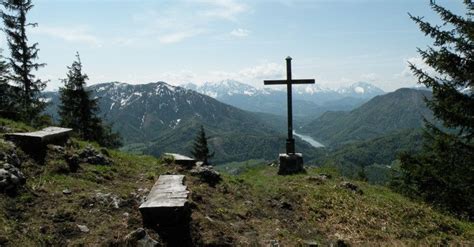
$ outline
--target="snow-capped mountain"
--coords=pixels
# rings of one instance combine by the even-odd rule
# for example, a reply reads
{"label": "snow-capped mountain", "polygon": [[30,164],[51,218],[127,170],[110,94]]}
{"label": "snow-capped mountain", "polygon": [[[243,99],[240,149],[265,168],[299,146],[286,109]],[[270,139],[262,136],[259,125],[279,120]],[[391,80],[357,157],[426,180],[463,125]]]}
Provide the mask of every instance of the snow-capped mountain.
{"label": "snow-capped mountain", "polygon": [[250,85],[246,84],[233,80],[225,80],[217,82],[207,82],[199,86],[195,84],[190,83],[183,85],[183,87],[190,89],[217,99],[229,96],[238,95],[256,96],[262,94],[270,94],[272,90],[262,89],[258,89]]}
{"label": "snow-capped mountain", "polygon": [[[261,117],[257,115],[220,102],[213,98],[182,87],[174,86],[162,82],[134,85],[116,82],[109,82],[95,85],[88,87],[94,97],[99,98],[100,115],[108,122],[113,124],[113,129],[119,132],[123,138],[127,151],[142,152],[158,156],[164,152],[177,152],[189,155],[193,141],[201,125],[205,127],[207,133],[211,138],[209,142],[211,149],[216,151],[216,156],[213,160],[217,162],[248,160],[254,158],[273,158],[275,154],[284,149],[284,143],[280,141],[284,138],[284,134],[277,131],[272,127]],[[57,92],[45,93],[43,97],[52,100],[47,113],[55,115],[59,101]]]}
{"label": "snow-capped mountain", "polygon": [[332,91],[334,91],[330,89],[322,86],[318,84],[310,84],[306,85],[295,85],[294,88],[295,88],[294,92],[298,95],[313,95],[323,93],[327,93]]}
{"label": "snow-capped mountain", "polygon": [[363,82],[357,82],[348,87],[341,87],[335,91],[342,95],[347,97],[366,98],[371,98],[378,95],[384,94],[385,92],[381,89],[369,83]]}
{"label": "snow-capped mountain", "polygon": [[[280,115],[286,114],[286,93],[287,92],[270,88],[257,88],[247,84],[232,80],[223,80],[225,81],[213,82],[207,82],[202,85],[188,84],[184,85],[185,88],[191,89],[203,94],[207,95],[227,104],[249,111],[270,113]],[[298,115],[305,113],[318,111],[318,107],[314,102],[300,102],[294,106],[294,114]]]}
{"label": "snow-capped mountain", "polygon": [[[293,85],[295,98],[311,101],[318,103],[335,100],[339,98],[348,97],[369,98],[386,93],[383,90],[369,83],[363,82],[358,82],[346,87],[342,87],[335,90],[324,87],[318,84],[300,85]],[[191,83],[189,83],[182,86],[217,99],[227,98],[226,97],[238,95],[255,96],[277,94],[284,92],[284,91],[269,87],[263,88],[257,88],[247,84],[233,80],[222,80],[224,81],[212,82],[207,82],[202,85],[198,85]]]}
{"label": "snow-capped mountain", "polygon": [[249,118],[245,116],[246,112],[220,102],[210,97],[182,87],[170,85],[164,82],[157,82],[145,84],[133,85],[122,83],[106,83],[94,85],[89,88],[93,91],[96,97],[100,98],[100,108],[105,117],[111,122],[116,123],[116,127],[122,131],[131,135],[127,139],[136,141],[151,140],[155,138],[159,132],[169,132],[179,128],[184,125],[188,125],[192,122],[212,126],[216,123],[224,123],[230,121],[241,121],[245,126],[245,120]]}
{"label": "snow-capped mountain", "polygon": [[[233,80],[225,80],[217,82],[209,82],[199,85],[190,83],[183,86],[187,88],[209,96],[223,102],[245,110],[270,113],[281,115],[286,115],[286,91],[273,87],[257,88],[250,85]],[[368,83],[360,82],[354,84],[349,87],[336,90],[329,89],[317,84],[303,85],[297,85],[293,86],[294,90],[293,96],[294,102],[293,106],[295,116],[306,116],[311,115],[313,116],[328,110],[350,110],[372,98],[373,97],[384,93],[382,90]]]}
{"label": "snow-capped mountain", "polygon": [[[121,134],[128,150],[156,155],[169,151],[188,153],[197,130],[203,125],[211,138],[209,144],[219,155],[214,159],[222,162],[230,160],[245,160],[258,157],[272,158],[274,154],[282,150],[273,150],[285,147],[279,140],[285,133],[280,133],[268,124],[271,120],[265,119],[262,114],[254,114],[240,109],[258,112],[266,112],[286,115],[286,91],[277,90],[269,88],[260,89],[235,81],[227,80],[216,83],[207,83],[201,86],[186,85],[190,89],[161,82],[134,85],[116,82],[97,84],[89,87],[93,97],[99,98],[100,115],[108,122],[113,124],[113,128]],[[310,84],[308,88],[295,88],[293,110],[295,117],[301,116],[314,117],[323,113],[328,110],[348,110],[354,108],[360,98],[344,97],[343,94],[314,85]],[[58,92],[46,93],[43,97],[51,102],[48,113],[52,115],[57,114],[57,107],[59,103]],[[315,102],[323,98],[328,105],[319,105]],[[358,84],[369,92],[374,91],[369,86]]]}

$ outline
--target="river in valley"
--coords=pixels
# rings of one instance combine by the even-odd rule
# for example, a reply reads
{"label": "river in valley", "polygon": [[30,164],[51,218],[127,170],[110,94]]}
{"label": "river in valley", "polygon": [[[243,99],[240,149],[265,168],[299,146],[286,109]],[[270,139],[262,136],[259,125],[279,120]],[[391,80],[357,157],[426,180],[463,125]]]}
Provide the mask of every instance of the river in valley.
{"label": "river in valley", "polygon": [[302,139],[304,141],[308,143],[312,146],[316,148],[320,148],[325,146],[324,145],[315,140],[311,137],[307,135],[299,134],[294,131],[293,130],[293,134],[298,137]]}

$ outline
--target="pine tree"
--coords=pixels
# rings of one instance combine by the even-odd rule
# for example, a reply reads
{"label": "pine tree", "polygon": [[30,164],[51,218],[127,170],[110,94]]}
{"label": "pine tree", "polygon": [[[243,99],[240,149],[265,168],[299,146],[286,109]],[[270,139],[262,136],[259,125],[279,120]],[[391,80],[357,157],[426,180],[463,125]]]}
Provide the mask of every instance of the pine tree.
{"label": "pine tree", "polygon": [[63,80],[64,88],[59,89],[61,104],[59,110],[60,122],[62,126],[66,126],[74,129],[82,139],[88,140],[92,140],[100,126],[100,120],[96,115],[98,111],[97,100],[90,97],[90,92],[85,90],[87,75],[82,73],[82,64],[78,52],[76,55],[77,60],[72,63],[67,74],[67,78]]}
{"label": "pine tree", "polygon": [[9,68],[8,64],[4,59],[3,55],[1,54],[3,51],[3,49],[0,49],[0,85],[3,85],[8,83],[9,74]]}
{"label": "pine tree", "polygon": [[426,121],[425,137],[423,150],[420,154],[414,155],[405,154],[401,156],[401,185],[399,189],[411,195],[417,196],[451,211],[474,218],[474,210],[474,97],[473,93],[474,83],[474,23],[471,18],[474,14],[474,5],[470,0],[464,0],[467,8],[467,17],[457,15],[433,2],[430,4],[433,10],[438,13],[445,25],[435,26],[425,21],[420,17],[410,16],[419,26],[422,32],[434,39],[434,47],[429,47],[425,50],[418,49],[425,63],[434,69],[435,73],[429,73],[413,64],[409,65],[420,83],[432,89],[433,98],[427,101],[427,105],[433,112],[435,116],[443,125],[442,127]]}
{"label": "pine tree", "polygon": [[[9,98],[9,92],[8,94],[9,88],[8,82],[9,72],[9,68],[7,63],[4,59],[1,53],[0,54],[0,116],[2,116],[6,113],[4,113],[5,109],[8,109],[8,105],[10,101]],[[3,50],[1,49],[0,48],[0,53]]]}
{"label": "pine tree", "polygon": [[210,164],[209,163],[209,159],[213,157],[214,153],[210,154],[210,150],[209,150],[207,142],[208,138],[206,136],[205,131],[203,126],[201,125],[200,131],[195,139],[193,147],[193,149],[191,152],[195,159],[201,161],[206,165]]}
{"label": "pine tree", "polygon": [[[6,110],[9,109],[10,99],[9,90],[10,86],[8,85],[9,69],[7,62],[5,61],[3,57],[0,53],[0,116],[4,118],[6,114]],[[1,53],[2,51],[0,48]]]}
{"label": "pine tree", "polygon": [[120,138],[117,134],[112,132],[110,126],[104,125],[98,115],[99,110],[98,105],[98,99],[93,99],[91,96],[91,92],[86,90],[86,81],[88,80],[88,76],[82,72],[82,65],[79,53],[77,53],[76,56],[77,60],[73,62],[71,66],[68,66],[67,78],[63,80],[64,87],[60,88],[59,91],[61,103],[59,109],[60,122],[62,126],[73,128],[81,139],[95,141],[104,146],[111,147],[117,147],[121,145]]}
{"label": "pine tree", "polygon": [[41,113],[46,105],[40,99],[40,93],[46,86],[46,82],[36,79],[33,72],[46,65],[43,63],[35,63],[34,61],[38,59],[38,42],[29,46],[26,31],[26,27],[36,27],[37,23],[27,23],[26,18],[27,13],[32,9],[33,5],[30,0],[3,0],[2,4],[6,10],[10,12],[10,14],[2,11],[1,15],[5,26],[4,30],[6,34],[8,45],[11,51],[11,56],[9,60],[10,67],[13,73],[10,77],[11,81],[19,86],[18,96],[20,100],[22,118],[31,122]]}
{"label": "pine tree", "polygon": [[[9,84],[10,72],[9,64],[5,61],[3,56],[0,53],[0,117],[3,117],[17,120],[19,117],[18,112],[19,108],[17,96],[19,92],[18,88]],[[2,51],[0,48],[0,52]]]}

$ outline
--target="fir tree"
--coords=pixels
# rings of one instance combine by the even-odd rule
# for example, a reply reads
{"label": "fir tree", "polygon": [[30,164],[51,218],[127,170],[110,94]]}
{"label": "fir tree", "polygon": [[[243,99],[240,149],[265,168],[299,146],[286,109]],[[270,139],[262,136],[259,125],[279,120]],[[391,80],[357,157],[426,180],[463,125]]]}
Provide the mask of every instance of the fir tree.
{"label": "fir tree", "polygon": [[3,54],[2,56],[3,49],[0,49],[0,85],[3,85],[8,83],[8,79],[10,75],[9,71],[9,67],[7,62],[4,59]]}
{"label": "fir tree", "polygon": [[88,76],[82,72],[82,65],[79,54],[78,52],[76,55],[77,60],[72,63],[67,74],[67,78],[63,80],[64,85],[65,86],[59,89],[61,103],[59,109],[60,122],[62,126],[73,128],[81,139],[95,141],[104,146],[111,147],[117,147],[121,145],[120,138],[117,134],[112,132],[110,126],[103,124],[101,119],[97,115],[99,111],[97,99],[93,99],[91,96],[91,92],[86,90],[86,81],[88,80]]}
{"label": "fir tree", "polygon": [[33,5],[30,0],[3,0],[2,4],[6,10],[10,12],[9,14],[3,11],[1,15],[5,26],[4,30],[6,34],[8,45],[11,51],[10,64],[12,74],[10,78],[12,82],[18,85],[20,89],[18,96],[20,100],[22,118],[31,122],[41,113],[46,105],[40,99],[40,93],[46,86],[46,82],[36,79],[33,72],[46,65],[43,63],[35,63],[34,61],[38,59],[38,42],[29,46],[26,31],[26,27],[36,27],[37,23],[27,23],[26,18],[27,13],[32,9]]}
{"label": "fir tree", "polygon": [[[17,96],[19,92],[18,88],[9,84],[9,78],[11,77],[10,72],[9,65],[4,59],[1,53],[0,54],[0,116],[5,118],[18,119],[18,111],[19,109]],[[0,53],[2,51],[0,48]]]}
{"label": "fir tree", "polygon": [[431,1],[431,8],[439,14],[445,25],[435,26],[425,21],[420,17],[410,16],[419,26],[422,32],[434,39],[434,47],[429,47],[425,50],[418,49],[425,63],[434,69],[435,73],[429,73],[413,64],[409,65],[420,83],[432,89],[433,98],[427,101],[427,105],[433,112],[435,116],[445,127],[441,127],[426,121],[426,126],[423,152],[417,155],[402,154],[401,175],[400,180],[395,182],[402,185],[398,188],[411,195],[415,195],[435,204],[457,213],[474,217],[474,99],[473,91],[474,83],[474,23],[471,18],[474,13],[474,6],[471,1],[465,0],[467,11],[467,17],[457,15]]}
{"label": "fir tree", "polygon": [[210,153],[207,142],[208,138],[206,136],[205,131],[203,126],[201,125],[200,131],[199,132],[194,142],[193,149],[191,152],[195,159],[201,161],[206,165],[210,164],[209,163],[209,159],[213,157],[214,153],[210,154]]}
{"label": "fir tree", "polygon": [[9,72],[9,68],[7,63],[4,59],[2,55],[1,56],[2,49],[0,49],[0,116],[3,116],[5,108],[6,109],[8,109],[8,105],[10,101],[9,98],[9,92],[8,94],[9,88],[8,82]]}
{"label": "fir tree", "polygon": [[76,55],[77,60],[72,63],[67,74],[67,78],[63,80],[64,88],[60,88],[59,92],[60,96],[61,104],[59,107],[60,122],[62,126],[66,126],[74,129],[82,139],[88,140],[92,140],[100,126],[100,119],[95,115],[98,111],[97,100],[90,97],[90,92],[85,90],[87,75],[82,73],[82,64],[78,52]]}

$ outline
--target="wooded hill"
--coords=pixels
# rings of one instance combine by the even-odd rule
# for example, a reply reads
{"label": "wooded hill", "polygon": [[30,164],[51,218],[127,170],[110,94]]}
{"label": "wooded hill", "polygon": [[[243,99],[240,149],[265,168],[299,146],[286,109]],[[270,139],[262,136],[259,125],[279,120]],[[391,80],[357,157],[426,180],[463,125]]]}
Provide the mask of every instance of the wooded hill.
{"label": "wooded hill", "polygon": [[394,131],[398,131],[406,129],[414,129],[423,127],[423,119],[433,120],[432,112],[428,109],[424,100],[425,97],[430,98],[431,92],[423,90],[403,88],[387,94],[375,97],[368,102],[357,108],[349,112],[327,112],[320,117],[303,127],[300,131],[308,134],[325,145],[330,146],[338,146],[360,140],[366,140],[384,135]]}

